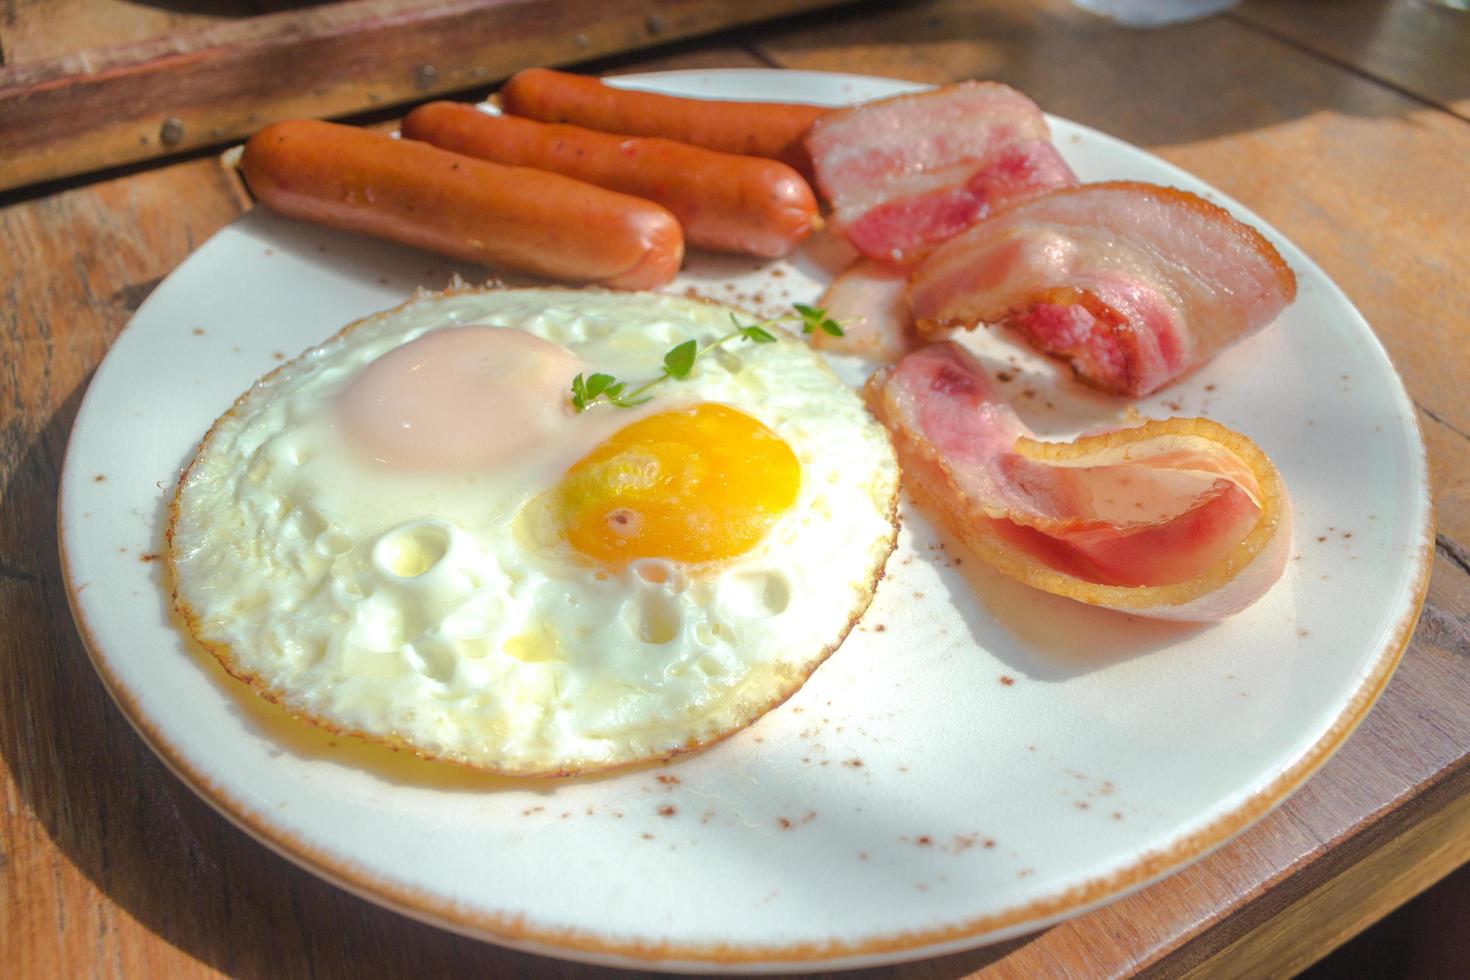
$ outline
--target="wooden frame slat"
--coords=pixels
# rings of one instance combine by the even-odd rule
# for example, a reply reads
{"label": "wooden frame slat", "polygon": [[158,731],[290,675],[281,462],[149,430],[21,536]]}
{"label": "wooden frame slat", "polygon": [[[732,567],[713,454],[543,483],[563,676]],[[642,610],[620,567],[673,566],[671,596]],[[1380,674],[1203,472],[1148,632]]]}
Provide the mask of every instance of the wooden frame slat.
{"label": "wooden frame slat", "polygon": [[140,42],[75,53],[50,60],[0,69],[0,190],[187,151],[242,138],[268,122],[281,118],[342,116],[492,84],[525,66],[565,64],[625,52],[766,19],[835,5],[836,0],[570,0],[355,0],[254,17]]}

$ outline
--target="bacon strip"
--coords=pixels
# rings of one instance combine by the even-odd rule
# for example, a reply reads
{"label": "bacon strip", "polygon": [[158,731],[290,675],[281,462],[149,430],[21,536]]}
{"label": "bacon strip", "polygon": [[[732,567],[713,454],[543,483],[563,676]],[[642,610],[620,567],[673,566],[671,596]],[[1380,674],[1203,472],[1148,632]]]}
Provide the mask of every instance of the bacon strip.
{"label": "bacon strip", "polygon": [[1004,573],[1034,587],[1086,603],[1157,618],[1198,621],[1220,619],[1240,611],[1261,597],[1282,574],[1290,541],[1290,502],[1270,459],[1246,437],[1206,419],[1162,419],[1065,443],[1036,441],[1013,411],[997,396],[978,360],[953,342],[926,346],[872,376],[864,391],[870,406],[894,437],[907,487],[937,511],[948,528],[978,555]]}
{"label": "bacon strip", "polygon": [[860,258],[836,277],[819,300],[819,306],[844,325],[844,336],[836,337],[818,331],[812,335],[811,345],[827,351],[852,354],[884,363],[897,359],[913,347],[916,339],[908,312],[906,295],[908,270]]}
{"label": "bacon strip", "polygon": [[1070,360],[1080,378],[1106,390],[1133,397],[1152,393],[1236,341],[1270,323],[1295,297],[1295,276],[1265,238],[1218,207],[1185,191],[1132,182],[1109,182],[1056,191],[1012,205],[934,250],[914,272],[909,289],[909,306],[921,334],[946,327],[1004,323],[1016,327],[1041,350]]}
{"label": "bacon strip", "polygon": [[1077,179],[1050,142],[1049,130],[1040,109],[1028,97],[998,82],[965,82],[922,93],[894,97],[824,114],[816,120],[806,139],[820,189],[834,209],[833,226],[864,254],[889,263],[910,263],[935,245],[959,233],[1007,201],[1020,199],[1050,189],[1075,185]]}

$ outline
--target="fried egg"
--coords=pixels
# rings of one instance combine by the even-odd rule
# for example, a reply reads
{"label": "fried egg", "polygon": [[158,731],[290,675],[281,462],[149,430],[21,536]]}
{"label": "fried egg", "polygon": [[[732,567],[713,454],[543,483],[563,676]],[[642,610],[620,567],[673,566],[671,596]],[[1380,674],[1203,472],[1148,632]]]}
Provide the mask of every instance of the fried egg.
{"label": "fried egg", "polygon": [[491,289],[419,294],[397,309],[359,321],[255,383],[209,431],[176,489],[168,536],[176,608],[188,629],[231,673],[309,721],[432,756],[508,774],[567,774],[630,764],[704,746],[747,725],[792,694],[843,639],[868,604],[895,541],[898,469],[888,435],[803,341],[777,330],[776,343],[730,342],[699,357],[689,377],[656,385],[636,408],[597,404],[578,414],[569,397],[573,377],[601,371],[635,383],[658,376],[665,351],[692,338],[702,346],[729,332],[731,309],[674,296],[566,289]]}

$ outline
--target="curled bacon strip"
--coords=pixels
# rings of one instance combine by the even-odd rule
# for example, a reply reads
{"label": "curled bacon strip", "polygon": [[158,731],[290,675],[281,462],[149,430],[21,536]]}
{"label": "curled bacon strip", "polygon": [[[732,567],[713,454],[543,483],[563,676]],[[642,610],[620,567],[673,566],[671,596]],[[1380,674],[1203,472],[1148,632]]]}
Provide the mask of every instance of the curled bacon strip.
{"label": "curled bacon strip", "polygon": [[1139,396],[1151,393],[1234,342],[1271,322],[1295,297],[1295,277],[1265,237],[1216,206],[1186,191],[1133,182],[1106,182],[1051,192],[1011,205],[935,249],[914,271],[909,288],[910,309],[921,334],[942,327],[1005,323],[1017,328],[1042,351],[1069,359],[1081,379],[1118,394]]}
{"label": "curled bacon strip", "polygon": [[870,407],[893,435],[908,488],[939,513],[947,527],[973,551],[1002,572],[1036,588],[1090,604],[1157,618],[1193,621],[1217,620],[1236,613],[1258,600],[1282,574],[1290,541],[1290,503],[1278,473],[1264,453],[1246,437],[1205,418],[1157,420],[1064,443],[1037,441],[993,389],[978,360],[957,345],[947,341],[922,348],[872,376],[864,391]]}
{"label": "curled bacon strip", "polygon": [[917,94],[897,96],[823,114],[814,122],[806,139],[820,190],[833,207],[833,226],[866,256],[892,263],[909,263],[933,246],[962,231],[1003,203],[1047,190],[1076,184],[1076,177],[1052,145],[1045,118],[1035,103],[1018,91],[994,82],[964,82]]}

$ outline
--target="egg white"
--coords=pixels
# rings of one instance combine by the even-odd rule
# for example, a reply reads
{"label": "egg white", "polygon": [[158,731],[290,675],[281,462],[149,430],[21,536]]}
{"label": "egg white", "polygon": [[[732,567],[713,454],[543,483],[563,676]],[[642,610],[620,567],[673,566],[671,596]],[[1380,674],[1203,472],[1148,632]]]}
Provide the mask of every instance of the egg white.
{"label": "egg white", "polygon": [[[774,344],[732,343],[700,359],[690,379],[660,385],[651,404],[632,411],[605,406],[561,420],[558,438],[514,465],[436,473],[396,473],[352,453],[333,426],[332,399],[374,359],[434,329],[473,324],[517,328],[566,347],[593,369],[637,380],[655,375],[664,351],[691,337],[703,343],[728,332],[730,309],[664,295],[559,289],[491,289],[419,294],[399,308],[359,321],[257,382],[210,430],[178,486],[168,535],[176,606],[190,632],[232,673],[311,721],[418,752],[508,774],[567,774],[663,757],[725,737],[790,696],[845,636],[867,605],[895,542],[898,469],[887,433],[804,342],[783,333]],[[703,567],[647,558],[615,570],[574,554],[544,517],[541,501],[570,465],[617,430],[646,414],[701,402],[728,404],[758,419],[786,441],[802,464],[798,499],[751,552]]]}

